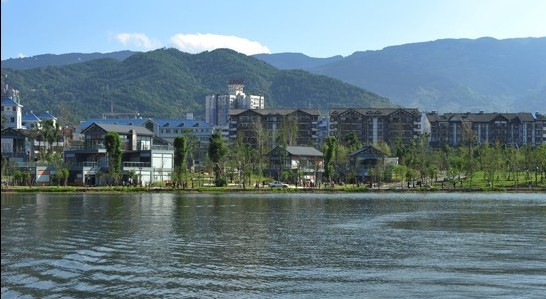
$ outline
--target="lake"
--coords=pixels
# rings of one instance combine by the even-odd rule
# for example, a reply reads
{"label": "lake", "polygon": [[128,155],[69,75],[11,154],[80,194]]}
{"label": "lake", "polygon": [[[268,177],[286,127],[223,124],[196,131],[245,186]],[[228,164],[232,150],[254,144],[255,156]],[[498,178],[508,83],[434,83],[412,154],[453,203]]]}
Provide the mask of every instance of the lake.
{"label": "lake", "polygon": [[546,293],[546,194],[453,193],[263,194],[45,194],[1,194],[1,298],[352,298],[455,298],[466,297],[543,298]]}

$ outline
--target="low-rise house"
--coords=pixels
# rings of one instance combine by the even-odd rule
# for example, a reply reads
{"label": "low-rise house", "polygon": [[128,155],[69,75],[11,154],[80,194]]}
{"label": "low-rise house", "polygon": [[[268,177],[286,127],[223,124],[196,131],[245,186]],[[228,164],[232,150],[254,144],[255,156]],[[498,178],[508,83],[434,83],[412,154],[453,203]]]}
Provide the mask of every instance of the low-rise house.
{"label": "low-rise house", "polygon": [[176,137],[183,136],[186,138],[186,143],[192,147],[192,151],[188,153],[188,165],[194,172],[204,167],[208,150],[208,146],[210,138],[214,130],[213,127],[204,121],[189,119],[150,119],[152,130],[155,135],[173,144]]}
{"label": "low-rise house", "polygon": [[323,153],[313,147],[295,146],[277,146],[268,154],[270,163],[268,172],[271,177],[274,177],[280,180],[283,179],[283,172],[290,174],[289,177],[290,182],[297,182],[305,186],[314,186],[321,178],[324,170]]}
{"label": "low-rise house", "polygon": [[31,129],[29,130],[35,129],[39,129],[41,128],[40,123],[42,121],[32,110],[31,112],[24,115],[22,119],[22,124],[25,129]]}
{"label": "low-rise house", "polygon": [[122,142],[122,172],[124,182],[131,183],[130,173],[138,176],[138,182],[144,185],[156,182],[170,181],[173,168],[174,149],[168,142],[156,136],[149,130],[141,126],[136,126],[93,123],[80,132],[84,135],[83,145],[78,147],[71,147],[65,150],[64,155],[65,161],[70,167],[70,181],[77,184],[94,185],[103,185],[109,183],[108,168],[108,159],[104,141],[106,134],[110,132],[117,132]]}
{"label": "low-rise house", "polygon": [[4,158],[8,158],[10,162],[11,161],[17,163],[23,163],[30,162],[34,161],[34,143],[32,138],[31,138],[26,130],[11,128],[6,128],[1,131],[1,153]]}
{"label": "low-rise house", "polygon": [[357,182],[368,182],[373,180],[373,169],[377,169],[384,173],[398,164],[398,157],[389,157],[388,154],[371,145],[366,145],[350,154],[350,163],[354,175]]}
{"label": "low-rise house", "polygon": [[18,91],[12,90],[15,96],[10,95],[4,96],[4,92],[2,93],[1,110],[1,114],[5,119],[6,123],[6,127],[10,128],[19,129],[23,128],[22,121],[22,112],[23,106],[20,102],[20,98],[18,96]]}
{"label": "low-rise house", "polygon": [[104,124],[138,126],[146,128],[156,136],[166,141],[172,145],[175,138],[181,136],[185,136],[192,141],[192,152],[188,152],[188,166],[192,169],[196,171],[204,166],[210,137],[215,129],[210,125],[202,120],[186,119],[170,119],[136,118],[102,118],[98,119],[91,119],[80,123],[76,131],[77,133],[75,139],[82,140],[81,132],[93,123]]}

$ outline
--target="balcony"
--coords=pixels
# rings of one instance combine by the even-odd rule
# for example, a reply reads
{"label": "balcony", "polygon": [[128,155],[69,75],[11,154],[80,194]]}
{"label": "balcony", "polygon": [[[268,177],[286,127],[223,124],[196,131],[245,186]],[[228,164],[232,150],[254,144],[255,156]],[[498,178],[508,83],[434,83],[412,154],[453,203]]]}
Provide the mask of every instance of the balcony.
{"label": "balcony", "polygon": [[151,163],[149,162],[123,162],[123,168],[147,168],[151,167]]}

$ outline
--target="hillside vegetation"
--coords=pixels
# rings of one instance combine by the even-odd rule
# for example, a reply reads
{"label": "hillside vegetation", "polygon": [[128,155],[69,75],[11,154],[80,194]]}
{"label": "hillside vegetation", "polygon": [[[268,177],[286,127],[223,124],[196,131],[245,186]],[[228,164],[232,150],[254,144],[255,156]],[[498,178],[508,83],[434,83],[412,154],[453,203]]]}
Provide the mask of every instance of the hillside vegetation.
{"label": "hillside vegetation", "polygon": [[48,110],[60,118],[63,123],[75,123],[88,118],[99,117],[105,112],[110,112],[113,106],[114,112],[125,113],[139,112],[143,117],[182,117],[185,112],[194,112],[197,117],[204,118],[204,99],[207,94],[226,94],[228,80],[236,79],[245,81],[245,93],[265,95],[266,108],[314,108],[323,109],[326,114],[329,107],[389,107],[394,106],[388,99],[346,83],[321,75],[317,75],[302,71],[286,71],[280,70],[260,60],[226,49],[222,49],[196,54],[188,54],[175,49],[160,49],[148,52],[136,53],[121,61],[113,58],[97,59],[69,65],[17,70],[2,67],[2,83],[19,90],[25,111],[43,111]]}

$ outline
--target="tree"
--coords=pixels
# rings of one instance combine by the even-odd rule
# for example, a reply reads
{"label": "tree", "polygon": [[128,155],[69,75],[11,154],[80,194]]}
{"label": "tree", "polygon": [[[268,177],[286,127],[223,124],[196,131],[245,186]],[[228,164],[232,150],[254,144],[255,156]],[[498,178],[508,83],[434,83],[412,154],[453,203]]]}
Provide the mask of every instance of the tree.
{"label": "tree", "polygon": [[404,166],[405,165],[397,164],[394,169],[394,173],[397,179],[400,180],[402,189],[403,189],[403,183],[406,176],[406,174],[408,171],[408,167]]}
{"label": "tree", "polygon": [[[186,169],[190,168],[191,177],[192,189],[193,187],[193,175],[195,168],[195,158],[199,156],[200,144],[197,137],[193,132],[193,131],[189,129],[185,129],[184,132],[185,142],[186,140],[187,155],[186,161],[191,163],[184,168]],[[186,182],[187,178],[188,171],[186,171]]]}
{"label": "tree", "polygon": [[333,168],[333,162],[335,158],[335,154],[337,149],[337,141],[335,137],[334,136],[330,136],[325,139],[327,140],[326,141],[324,146],[324,150],[325,154],[324,157],[325,161],[324,172],[324,176],[330,183],[333,173],[334,169]]}
{"label": "tree", "polygon": [[46,119],[41,122],[41,131],[42,139],[48,143],[47,155],[50,155],[52,153],[52,149],[53,143],[57,141],[58,137],[59,129],[59,125],[56,121],[55,124],[52,119]]}
{"label": "tree", "polygon": [[61,167],[63,168],[57,168],[55,173],[54,177],[57,182],[58,186],[62,183],[64,187],[65,186],[67,185],[67,181],[69,176],[69,169],[67,168]]}
{"label": "tree", "polygon": [[216,132],[211,135],[209,142],[209,147],[208,154],[209,158],[213,164],[213,171],[215,175],[215,184],[217,187],[221,186],[225,186],[227,183],[223,175],[223,161],[228,152],[228,148],[223,141],[220,132]]}
{"label": "tree", "polygon": [[352,131],[346,135],[344,139],[345,143],[345,145],[349,150],[351,152],[358,150],[362,145],[356,133],[357,132]]}
{"label": "tree", "polygon": [[113,180],[114,180],[114,184],[118,184],[121,172],[122,152],[121,140],[117,132],[108,132],[105,136],[104,144],[108,155],[109,172]]}
{"label": "tree", "polygon": [[[183,176],[186,171],[187,167],[186,157],[188,149],[185,137],[179,136],[174,139],[174,173],[173,171],[174,176],[173,181],[179,186],[181,185]],[[185,189],[186,184],[185,182],[184,187]]]}
{"label": "tree", "polygon": [[296,145],[297,141],[298,127],[298,121],[294,115],[288,115],[283,117],[283,121],[282,121],[280,130],[277,133],[276,139],[276,143],[284,148],[287,146]]}
{"label": "tree", "polygon": [[[246,185],[251,185],[251,180],[252,158],[256,152],[251,148],[249,144],[244,142],[243,135],[238,133],[236,141],[232,144],[230,152],[231,160],[236,163],[235,167],[238,171],[238,178],[239,184],[243,184],[243,188],[246,188]],[[245,185],[244,182],[248,176],[248,184]]]}
{"label": "tree", "polygon": [[253,133],[256,139],[256,150],[258,154],[254,155],[255,160],[254,160],[256,167],[256,175],[260,177],[263,175],[263,161],[262,157],[264,157],[266,149],[268,136],[266,131],[262,123],[259,120],[252,123],[252,127]]}

